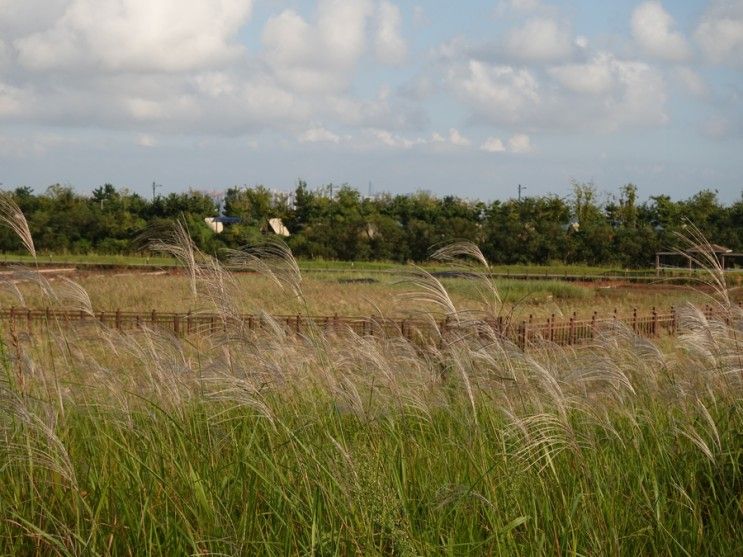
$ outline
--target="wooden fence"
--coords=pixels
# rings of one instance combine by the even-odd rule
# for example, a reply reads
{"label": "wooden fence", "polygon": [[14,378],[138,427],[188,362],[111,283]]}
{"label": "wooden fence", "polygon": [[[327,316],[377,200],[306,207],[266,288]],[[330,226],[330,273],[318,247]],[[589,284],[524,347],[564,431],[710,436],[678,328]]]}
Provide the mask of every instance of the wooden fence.
{"label": "wooden fence", "polygon": [[[640,336],[651,337],[676,334],[678,326],[678,313],[672,306],[669,311],[662,313],[653,308],[650,313],[641,314],[635,309],[630,316],[621,316],[616,312],[601,316],[595,311],[590,319],[578,319],[576,313],[567,319],[553,315],[543,321],[530,316],[527,320],[515,322],[499,318],[462,321],[451,318],[440,319],[331,316],[283,315],[274,316],[248,315],[227,318],[215,313],[172,312],[102,311],[93,313],[53,308],[11,308],[0,308],[0,322],[8,323],[12,330],[56,323],[68,326],[93,323],[119,330],[133,330],[148,327],[168,330],[179,336],[228,332],[239,326],[254,332],[278,327],[291,334],[302,334],[312,330],[328,334],[341,334],[350,330],[360,335],[401,336],[411,340],[445,338],[463,334],[477,334],[483,337],[495,336],[508,339],[524,349],[535,343],[547,341],[559,345],[574,345],[593,339],[601,330],[621,324]],[[717,313],[710,305],[701,309],[706,317],[711,318]]]}

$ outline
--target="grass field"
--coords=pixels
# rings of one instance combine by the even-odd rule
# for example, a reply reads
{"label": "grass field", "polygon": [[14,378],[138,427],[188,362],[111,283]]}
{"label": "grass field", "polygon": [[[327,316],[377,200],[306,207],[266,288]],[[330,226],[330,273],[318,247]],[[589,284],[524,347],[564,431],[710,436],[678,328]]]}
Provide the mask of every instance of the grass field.
{"label": "grass field", "polygon": [[[136,266],[160,266],[165,267],[177,265],[178,261],[174,258],[155,254],[143,255],[132,254],[126,255],[96,254],[70,254],[42,253],[35,259],[29,255],[5,253],[0,256],[0,263],[13,264],[30,264],[36,261],[46,264],[109,265]],[[655,274],[655,269],[625,269],[618,267],[606,266],[570,265],[556,263],[548,265],[496,265],[492,267],[493,272],[508,274],[561,275],[617,275],[642,276]],[[332,270],[337,271],[399,271],[407,269],[412,266],[389,261],[358,261],[312,260],[299,260],[299,266],[307,272]],[[444,269],[442,265],[431,262],[421,264],[428,269]]]}
{"label": "grass field", "polygon": [[[431,305],[411,303],[402,298],[411,286],[404,276],[351,274],[342,272],[305,274],[302,283],[304,300],[283,293],[272,279],[256,274],[235,274],[234,301],[243,312],[267,311],[276,314],[309,313],[315,315],[361,315],[412,316],[422,311],[435,310]],[[708,295],[690,288],[668,284],[648,285],[576,283],[551,280],[529,280],[499,279],[494,281],[503,302],[499,310],[525,319],[529,314],[540,317],[569,315],[575,312],[581,317],[590,318],[592,312],[609,313],[616,309],[623,314],[631,314],[633,307],[648,313],[653,306],[665,311],[671,306],[690,301],[704,304],[708,301]],[[61,287],[58,305],[77,304],[75,300],[66,300],[65,277],[74,278],[88,293],[93,308],[97,310],[182,311],[211,309],[202,297],[193,297],[188,277],[184,274],[124,272],[114,273],[91,272],[46,278],[51,285]],[[18,274],[16,279],[9,275],[0,285],[0,305],[42,307],[50,302],[43,286]],[[442,278],[441,282],[461,309],[479,307],[481,284],[477,281],[459,278]]]}
{"label": "grass field", "polygon": [[[743,548],[743,313],[722,283],[703,292],[627,289],[613,297],[595,288],[558,282],[491,282],[460,278],[438,281],[422,273],[401,284],[393,277],[369,283],[350,282],[346,272],[302,279],[287,253],[249,261],[261,274],[233,276],[181,245],[192,275],[85,274],[76,283],[32,274],[10,278],[1,304],[23,301],[39,305],[139,308],[211,308],[225,315],[244,310],[401,314],[448,314],[457,333],[423,345],[398,337],[326,336],[310,329],[302,336],[287,336],[281,327],[254,334],[240,329],[197,338],[179,338],[158,329],[121,332],[90,324],[77,327],[60,324],[32,333],[7,328],[0,336],[0,554],[105,555],[493,555],[740,555]],[[643,339],[620,327],[604,331],[590,346],[558,347],[545,342],[524,353],[514,345],[472,327],[471,312],[551,311],[627,304],[636,300],[679,303],[679,335],[662,341]],[[704,317],[688,300],[715,302],[719,318]]]}

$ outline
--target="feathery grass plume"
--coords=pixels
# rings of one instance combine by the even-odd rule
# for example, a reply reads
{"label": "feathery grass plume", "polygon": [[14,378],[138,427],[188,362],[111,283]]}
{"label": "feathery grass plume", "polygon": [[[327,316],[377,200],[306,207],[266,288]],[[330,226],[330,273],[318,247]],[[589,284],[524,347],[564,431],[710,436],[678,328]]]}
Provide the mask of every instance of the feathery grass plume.
{"label": "feathery grass plume", "polygon": [[[263,389],[252,381],[225,373],[205,377],[205,400],[225,402],[231,405],[229,409],[240,408],[250,408],[267,420],[275,428],[275,416],[270,404],[264,400]],[[227,414],[228,410],[223,412]]]}
{"label": "feathery grass plume", "polygon": [[25,298],[18,285],[20,281],[16,279],[14,275],[4,276],[0,279],[0,288],[11,294],[18,302],[21,307],[25,306],[26,304]]}
{"label": "feathery grass plume", "polygon": [[[184,265],[189,275],[192,294],[194,298],[197,296],[197,279],[200,273],[200,270],[197,262],[203,258],[203,254],[194,243],[190,235],[184,222],[179,219],[173,223],[173,226],[166,232],[162,238],[156,238],[149,241],[148,246],[150,250],[166,254],[173,257]],[[148,234],[161,233],[164,231],[156,231],[150,230]]]}
{"label": "feathery grass plume", "polygon": [[525,416],[516,416],[507,411],[503,410],[511,423],[507,432],[508,437],[520,439],[519,444],[511,455],[526,470],[539,465],[539,473],[549,467],[557,475],[554,462],[558,455],[564,451],[569,450],[577,457],[586,445],[585,440],[577,436],[571,425],[562,418],[553,414],[543,412]]}
{"label": "feathery grass plume", "polygon": [[742,321],[719,315],[707,315],[699,308],[690,304],[684,304],[677,311],[679,347],[684,350],[684,357],[688,363],[695,362],[700,366],[700,373],[695,376],[697,386],[701,380],[710,383],[721,381],[732,392],[739,392],[743,385],[743,332]]}
{"label": "feathery grass plume", "polygon": [[13,280],[19,282],[28,282],[38,287],[42,296],[45,300],[46,305],[51,305],[55,306],[59,303],[59,298],[55,289],[49,280],[41,273],[34,269],[21,266],[13,266]]}
{"label": "feathery grass plume", "polygon": [[451,298],[448,292],[441,282],[429,272],[419,267],[415,267],[408,275],[406,279],[399,282],[402,284],[410,284],[412,289],[399,295],[400,298],[414,303],[420,303],[437,307],[444,316],[452,320],[452,324],[460,325],[460,313]]}
{"label": "feathery grass plume", "polygon": [[302,289],[302,276],[297,262],[287,244],[278,238],[267,237],[262,243],[258,244],[245,246],[237,250],[227,250],[229,264],[239,268],[253,271],[269,278],[282,290],[289,289],[294,296],[304,301],[304,297]]}
{"label": "feathery grass plume", "polygon": [[672,250],[688,259],[702,270],[705,278],[697,279],[699,283],[711,287],[714,293],[711,298],[722,310],[729,311],[732,305],[729,295],[725,272],[720,259],[717,255],[712,245],[703,233],[695,224],[688,222],[683,232],[675,232],[676,236],[680,242],[680,246]]}
{"label": "feathery grass plume", "polygon": [[184,221],[178,219],[169,230],[155,229],[148,231],[149,238],[156,234],[160,236],[150,240],[146,245],[151,250],[167,254],[175,258],[185,267],[188,273],[191,291],[194,301],[206,302],[208,306],[215,308],[224,322],[229,321],[234,324],[240,324],[240,312],[237,305],[238,299],[238,287],[233,277],[226,271],[216,259],[203,252],[196,246],[191,237]]}
{"label": "feathery grass plume", "polygon": [[61,304],[65,305],[71,309],[82,312],[90,316],[94,315],[91,299],[86,289],[76,282],[66,277],[61,277],[62,285],[56,289],[59,300]]}
{"label": "feathery grass plume", "polygon": [[[57,415],[50,407],[46,407],[34,400],[23,396],[0,385],[0,434],[6,441],[3,447],[8,463],[24,467],[37,466],[55,473],[75,490],[77,485],[75,470],[66,447],[55,431]],[[32,405],[39,406],[34,409]]]}
{"label": "feathery grass plume", "polygon": [[0,192],[0,222],[9,227],[20,239],[24,247],[35,260],[36,258],[36,252],[32,236],[26,219],[23,213],[17,204],[12,194],[8,192]]}
{"label": "feathery grass plume", "polygon": [[478,280],[480,296],[485,305],[485,310],[488,315],[493,316],[499,315],[502,309],[502,299],[494,280],[489,276],[490,266],[480,249],[476,244],[466,241],[460,241],[439,248],[431,255],[431,259],[438,261],[447,262],[461,268],[473,278]]}
{"label": "feathery grass plume", "polygon": [[693,417],[697,418],[694,422],[702,422],[701,426],[698,430],[696,425],[691,423],[676,426],[676,433],[688,439],[713,463],[717,462],[717,457],[722,451],[722,443],[720,434],[714,419],[707,408],[701,400],[697,398],[695,404],[698,415],[693,414],[686,419],[685,422],[690,422],[689,417]]}

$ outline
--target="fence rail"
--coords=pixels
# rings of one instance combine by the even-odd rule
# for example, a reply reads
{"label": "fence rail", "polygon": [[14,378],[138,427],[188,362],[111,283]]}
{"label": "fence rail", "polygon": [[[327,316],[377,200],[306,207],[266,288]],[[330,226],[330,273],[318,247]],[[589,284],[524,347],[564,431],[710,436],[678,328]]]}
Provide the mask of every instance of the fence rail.
{"label": "fence rail", "polygon": [[[546,341],[559,345],[574,345],[593,339],[598,332],[609,326],[622,324],[641,336],[650,337],[675,334],[678,328],[678,313],[673,307],[663,314],[654,309],[648,314],[641,314],[635,309],[630,316],[619,316],[616,310],[608,315],[601,316],[595,311],[590,319],[580,319],[574,314],[569,318],[558,318],[554,314],[545,320],[538,321],[534,317],[515,323],[502,318],[461,321],[454,318],[435,319],[338,316],[278,315],[271,316],[252,314],[229,317],[214,313],[190,312],[161,312],[154,310],[147,312],[126,311],[122,310],[89,312],[54,308],[0,308],[0,322],[7,322],[13,330],[51,324],[97,324],[119,330],[133,330],[146,327],[166,329],[177,335],[211,334],[230,331],[239,326],[251,331],[259,331],[279,327],[287,333],[302,334],[312,329],[327,334],[341,334],[350,330],[359,335],[402,336],[410,340],[438,338],[473,332],[485,337],[492,336],[509,339],[524,350],[534,343]],[[711,305],[701,309],[707,318],[721,315]]]}

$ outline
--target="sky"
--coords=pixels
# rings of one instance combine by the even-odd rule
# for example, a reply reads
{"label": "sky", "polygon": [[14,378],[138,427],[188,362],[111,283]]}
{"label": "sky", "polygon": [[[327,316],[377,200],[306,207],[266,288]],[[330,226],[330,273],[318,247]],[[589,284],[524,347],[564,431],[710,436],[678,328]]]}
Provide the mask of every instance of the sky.
{"label": "sky", "polygon": [[568,0],[393,1],[389,0],[0,0],[0,181],[5,189],[27,184],[39,193],[52,183],[67,184],[84,193],[107,182],[148,195],[153,181],[163,186],[158,193],[197,189],[217,192],[231,186],[261,184],[288,192],[301,178],[313,186],[348,183],[362,191],[405,193],[421,190],[487,200],[514,198],[521,183],[526,195],[569,195],[572,181],[593,183],[600,192],[616,193],[622,184],[636,183],[641,198],[663,194],[681,200],[704,188],[716,190],[724,203],[740,200],[743,189],[743,0],[610,1]]}

